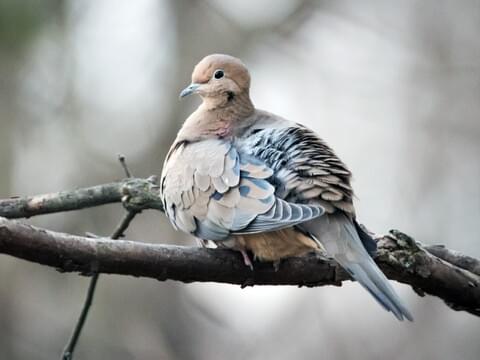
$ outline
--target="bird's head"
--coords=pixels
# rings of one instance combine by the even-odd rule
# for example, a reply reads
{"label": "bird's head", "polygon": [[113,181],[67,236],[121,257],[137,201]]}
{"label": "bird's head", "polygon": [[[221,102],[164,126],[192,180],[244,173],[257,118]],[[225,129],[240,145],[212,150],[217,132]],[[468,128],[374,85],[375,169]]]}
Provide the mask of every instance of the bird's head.
{"label": "bird's head", "polygon": [[195,67],[192,74],[192,83],[180,93],[180,97],[184,97],[194,93],[198,94],[205,100],[209,100],[218,103],[222,103],[230,101],[240,94],[248,94],[250,83],[250,75],[245,65],[238,59],[230,55],[218,54],[214,54],[204,57]]}

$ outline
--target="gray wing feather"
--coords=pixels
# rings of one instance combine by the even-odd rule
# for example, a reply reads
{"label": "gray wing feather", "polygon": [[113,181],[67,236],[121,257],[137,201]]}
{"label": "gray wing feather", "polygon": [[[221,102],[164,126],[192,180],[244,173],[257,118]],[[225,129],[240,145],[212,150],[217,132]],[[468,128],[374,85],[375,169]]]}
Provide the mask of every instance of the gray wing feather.
{"label": "gray wing feather", "polygon": [[271,231],[278,230],[293,226],[303,222],[311,220],[324,214],[324,210],[321,206],[313,205],[295,204],[287,202],[278,198],[275,198],[275,203],[269,211],[263,214],[258,215],[247,226],[240,230],[232,233],[235,234],[248,234]]}
{"label": "gray wing feather", "polygon": [[208,219],[201,221],[197,221],[197,226],[194,234],[199,238],[207,240],[218,241],[224,240],[229,237],[230,233],[228,229],[213,222]]}
{"label": "gray wing feather", "polygon": [[232,142],[216,139],[175,147],[166,163],[162,177],[162,194],[168,216],[176,227],[204,239],[219,241],[228,239],[231,234],[246,234],[277,230],[310,220],[323,214],[325,210],[319,205],[300,205],[284,201],[275,195],[275,187],[272,182],[273,170],[255,156],[239,151]]}
{"label": "gray wing feather", "polygon": [[355,213],[352,204],[353,192],[350,185],[350,172],[328,145],[309,129],[294,123],[279,122],[279,126],[274,126],[270,123],[266,125],[258,124],[239,141],[241,148],[252,156],[263,161],[273,170],[277,196],[285,200],[296,203],[315,202],[325,208],[328,213],[332,213],[339,209],[351,214]]}

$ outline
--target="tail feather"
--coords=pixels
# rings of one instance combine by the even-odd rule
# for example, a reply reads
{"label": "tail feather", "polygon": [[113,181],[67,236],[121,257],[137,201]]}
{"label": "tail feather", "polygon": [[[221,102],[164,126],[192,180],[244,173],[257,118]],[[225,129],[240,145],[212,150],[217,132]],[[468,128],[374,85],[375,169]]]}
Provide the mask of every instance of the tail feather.
{"label": "tail feather", "polygon": [[339,262],[350,274],[358,282],[376,299],[378,303],[388,311],[390,311],[400,320],[408,319],[408,320],[413,321],[413,317],[403,304],[386,277],[372,260],[359,264],[343,264],[339,260]]}
{"label": "tail feather", "polygon": [[355,229],[357,230],[358,235],[369,255],[374,256],[377,250],[377,244],[375,240],[360,226],[356,220],[354,220]]}
{"label": "tail feather", "polygon": [[388,311],[392,312],[400,321],[406,319],[413,321],[412,315],[404,305],[385,276],[375,263],[365,248],[364,241],[362,241],[354,224],[345,214],[336,214],[334,215],[326,215],[306,223],[303,227],[322,243],[329,254],[357,281],[373,296],[378,303]]}

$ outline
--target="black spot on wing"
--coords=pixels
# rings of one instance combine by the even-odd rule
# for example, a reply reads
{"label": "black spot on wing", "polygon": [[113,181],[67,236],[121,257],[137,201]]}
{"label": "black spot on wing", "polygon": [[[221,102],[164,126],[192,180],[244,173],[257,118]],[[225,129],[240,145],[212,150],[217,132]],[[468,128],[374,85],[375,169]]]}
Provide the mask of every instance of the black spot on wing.
{"label": "black spot on wing", "polygon": [[[351,200],[353,194],[350,184],[351,173],[328,145],[308,128],[301,126],[282,128],[261,128],[251,131],[246,140],[247,148],[253,156],[264,161],[277,175],[282,171],[288,171],[297,175],[307,182],[317,179],[328,184],[332,188],[343,195],[347,201]],[[270,182],[276,187],[278,193],[283,193],[285,198],[293,201],[295,197],[295,190],[290,189],[290,194],[285,188],[284,180],[275,176]]]}

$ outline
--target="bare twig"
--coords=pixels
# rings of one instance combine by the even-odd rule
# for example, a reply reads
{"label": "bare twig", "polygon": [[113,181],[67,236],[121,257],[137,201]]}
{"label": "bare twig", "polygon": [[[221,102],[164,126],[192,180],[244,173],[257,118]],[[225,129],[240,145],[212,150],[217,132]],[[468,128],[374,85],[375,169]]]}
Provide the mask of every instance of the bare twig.
{"label": "bare twig", "polygon": [[[63,360],[71,360],[77,343],[86,320],[92,303],[96,288],[97,283],[100,275],[97,268],[96,270],[94,265],[92,268],[93,274],[91,278],[82,310],[69,340],[63,352],[62,357]],[[127,228],[137,213],[134,211],[128,211],[110,238],[113,240],[119,239]]]}
{"label": "bare twig", "polygon": [[69,360],[73,358],[73,354],[85,322],[90,308],[92,303],[94,294],[96,287],[97,282],[99,278],[99,274],[95,272],[90,281],[85,300],[82,310],[73,331],[71,336],[66,346],[63,351],[62,356],[62,360]]}
{"label": "bare twig", "polygon": [[[152,176],[147,179],[137,178],[130,178],[115,182],[79,189],[54,193],[22,197],[16,197],[5,199],[0,199],[0,216],[8,218],[27,218],[32,216],[83,209],[83,208],[94,207],[106,204],[123,202],[125,206],[139,210],[144,209],[154,209],[163,211],[163,206],[159,195],[158,186],[158,180],[156,176]],[[125,202],[125,196],[129,198]]]}
{"label": "bare twig", "polygon": [[0,199],[0,216],[8,218],[26,218],[37,215],[68,211],[98,206],[111,203],[120,202],[122,195],[122,188],[125,182],[124,180],[75,190],[39,195],[22,197],[14,197],[7,199]]}
{"label": "bare twig", "polygon": [[[79,317],[69,340],[62,354],[62,360],[72,360],[75,348],[87,318],[93,299],[100,274],[99,274],[98,269],[95,269],[91,279],[89,285],[85,300]],[[111,237],[112,241],[120,238],[126,230],[134,218],[141,210],[137,209],[129,209],[122,220],[116,228]],[[130,178],[131,174],[126,163],[124,155],[118,155],[118,159],[127,177]],[[130,194],[125,194],[125,190],[121,201],[125,204],[129,199]]]}
{"label": "bare twig", "polygon": [[132,176],[130,172],[126,163],[125,156],[121,154],[118,154],[117,156],[120,163],[124,171],[125,175],[127,178],[131,178]]}

